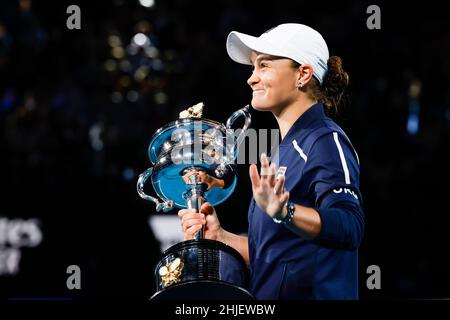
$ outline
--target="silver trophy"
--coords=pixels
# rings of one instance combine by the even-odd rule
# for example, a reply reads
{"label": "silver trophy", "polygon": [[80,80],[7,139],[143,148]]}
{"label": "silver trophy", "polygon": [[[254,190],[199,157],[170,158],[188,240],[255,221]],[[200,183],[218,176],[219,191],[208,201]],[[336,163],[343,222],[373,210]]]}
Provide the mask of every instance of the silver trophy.
{"label": "silver trophy", "polygon": [[[231,195],[237,185],[237,178],[235,168],[239,145],[244,139],[251,120],[248,105],[236,111],[228,118],[226,125],[212,120],[202,118],[203,104],[199,103],[180,113],[180,119],[169,123],[156,131],[149,144],[148,155],[153,167],[148,169],[140,175],[137,184],[138,194],[144,199],[155,203],[157,212],[166,212],[176,208],[193,208],[198,212],[202,204],[207,201],[214,206],[223,202]],[[155,268],[156,292],[150,299],[253,299],[252,295],[245,289],[248,279],[248,270],[242,257],[235,249],[220,242],[204,239],[204,228],[196,234],[194,239],[178,243],[164,251]],[[144,185],[149,178],[158,198],[149,195],[144,192]],[[242,116],[244,120],[243,128],[236,130],[232,129],[233,123]]]}

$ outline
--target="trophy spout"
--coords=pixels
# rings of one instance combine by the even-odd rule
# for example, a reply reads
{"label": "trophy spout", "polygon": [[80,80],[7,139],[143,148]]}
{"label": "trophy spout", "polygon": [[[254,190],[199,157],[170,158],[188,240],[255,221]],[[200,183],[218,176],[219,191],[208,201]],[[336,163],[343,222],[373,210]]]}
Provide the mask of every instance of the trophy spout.
{"label": "trophy spout", "polygon": [[154,168],[150,168],[146,170],[146,171],[139,175],[139,178],[137,182],[137,191],[141,198],[145,200],[154,202],[156,204],[156,208],[157,212],[164,211],[162,212],[167,212],[171,210],[172,210],[173,206],[174,206],[173,201],[169,200],[170,201],[166,201],[160,202],[159,199],[146,194],[144,191],[144,187],[145,183],[150,176],[152,175],[153,169]]}

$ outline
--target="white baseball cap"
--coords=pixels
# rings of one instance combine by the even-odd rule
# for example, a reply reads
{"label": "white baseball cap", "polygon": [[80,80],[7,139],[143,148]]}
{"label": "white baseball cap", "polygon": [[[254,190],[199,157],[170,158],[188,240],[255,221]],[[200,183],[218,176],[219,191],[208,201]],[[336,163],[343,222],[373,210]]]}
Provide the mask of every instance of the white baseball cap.
{"label": "white baseball cap", "polygon": [[319,81],[321,85],[328,70],[327,63],[329,57],[329,53],[327,45],[320,33],[308,26],[302,24],[290,23],[286,23],[277,26],[256,37],[235,31],[232,31],[228,36],[226,44],[227,51],[231,59],[239,63],[251,65],[251,51],[282,57],[289,58],[301,64],[308,64],[312,66],[313,70],[313,74]]}

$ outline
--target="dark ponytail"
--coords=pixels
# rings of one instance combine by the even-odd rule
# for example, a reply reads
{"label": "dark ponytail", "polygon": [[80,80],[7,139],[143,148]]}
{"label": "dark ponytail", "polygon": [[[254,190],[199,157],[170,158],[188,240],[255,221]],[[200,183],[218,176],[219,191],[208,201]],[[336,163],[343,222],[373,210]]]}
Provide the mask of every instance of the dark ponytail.
{"label": "dark ponytail", "polygon": [[347,94],[346,90],[348,86],[349,82],[349,76],[343,68],[343,63],[341,58],[337,56],[331,56],[327,62],[328,68],[328,72],[324,80],[322,87],[320,88],[322,92],[322,99],[321,99],[328,110],[332,110],[338,113],[339,108],[341,105],[341,103],[345,103],[347,98]]}
{"label": "dark ponytail", "polygon": [[[308,94],[314,99],[322,102],[327,110],[338,114],[341,106],[342,106],[347,102],[348,98],[347,92],[346,90],[349,84],[349,76],[343,68],[343,63],[341,58],[337,56],[330,56],[327,63],[328,67],[328,71],[321,86],[318,81],[314,76],[311,80],[309,84],[305,89]],[[299,64],[295,63],[296,67],[300,66]]]}

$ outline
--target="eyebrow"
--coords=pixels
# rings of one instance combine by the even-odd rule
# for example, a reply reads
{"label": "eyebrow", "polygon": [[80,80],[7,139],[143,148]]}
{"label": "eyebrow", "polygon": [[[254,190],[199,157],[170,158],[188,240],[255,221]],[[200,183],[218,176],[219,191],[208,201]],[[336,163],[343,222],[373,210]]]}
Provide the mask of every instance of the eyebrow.
{"label": "eyebrow", "polygon": [[267,60],[271,61],[274,60],[283,59],[283,57],[274,56],[265,54],[259,54],[254,61],[251,61],[252,64],[256,63],[262,60]]}

